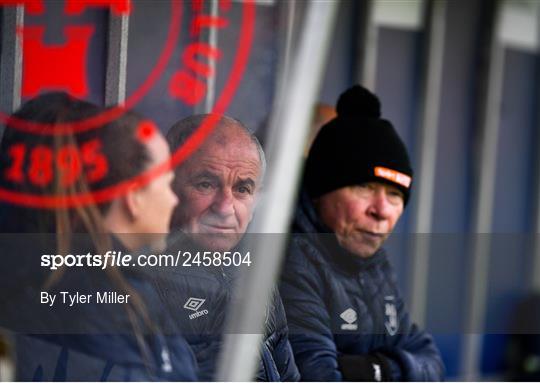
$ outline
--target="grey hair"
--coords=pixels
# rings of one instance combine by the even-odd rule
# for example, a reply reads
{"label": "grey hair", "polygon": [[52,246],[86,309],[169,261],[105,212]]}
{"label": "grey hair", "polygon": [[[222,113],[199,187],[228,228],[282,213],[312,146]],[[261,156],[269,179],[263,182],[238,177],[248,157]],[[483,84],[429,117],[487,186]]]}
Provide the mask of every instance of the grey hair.
{"label": "grey hair", "polygon": [[[210,114],[199,114],[197,115],[189,116],[173,124],[166,135],[166,139],[172,152],[176,151],[195,131]],[[237,126],[249,137],[256,147],[258,152],[260,163],[261,175],[260,179],[263,180],[266,170],[266,160],[264,151],[258,139],[243,123],[236,119],[228,116],[222,115],[218,118],[217,125]]]}

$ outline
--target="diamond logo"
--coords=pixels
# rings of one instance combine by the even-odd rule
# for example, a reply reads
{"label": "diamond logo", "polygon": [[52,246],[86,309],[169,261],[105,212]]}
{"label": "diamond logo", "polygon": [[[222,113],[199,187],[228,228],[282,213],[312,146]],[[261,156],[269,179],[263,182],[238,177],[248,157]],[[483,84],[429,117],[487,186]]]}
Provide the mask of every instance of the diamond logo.
{"label": "diamond logo", "polygon": [[356,311],[351,308],[350,308],[341,313],[340,316],[346,323],[341,324],[341,329],[344,330],[357,330],[358,326],[356,322],[357,320],[357,316]]}
{"label": "diamond logo", "polygon": [[351,308],[350,308],[341,313],[340,316],[345,322],[351,324],[357,321],[357,316],[356,311]]}
{"label": "diamond logo", "polygon": [[183,307],[186,309],[194,311],[196,311],[204,304],[205,300],[206,299],[190,297],[184,305]]}

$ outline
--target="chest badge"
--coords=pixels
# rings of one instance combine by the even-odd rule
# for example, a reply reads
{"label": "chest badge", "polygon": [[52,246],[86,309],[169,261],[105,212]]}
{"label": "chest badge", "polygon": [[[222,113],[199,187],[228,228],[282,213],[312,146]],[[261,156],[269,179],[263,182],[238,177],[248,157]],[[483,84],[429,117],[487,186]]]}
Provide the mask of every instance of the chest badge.
{"label": "chest badge", "polygon": [[395,298],[392,294],[388,296],[385,296],[385,327],[387,331],[390,336],[394,336],[397,332],[399,327],[397,315],[397,311],[395,303]]}
{"label": "chest badge", "polygon": [[205,303],[206,299],[190,297],[186,302],[183,307],[188,310],[194,311],[194,313],[190,314],[189,315],[189,319],[192,320],[201,316],[206,315],[210,312],[207,309],[199,310],[202,306]]}
{"label": "chest badge", "polygon": [[357,322],[356,324],[357,318],[357,314],[355,310],[351,308],[348,308],[348,309],[341,313],[340,316],[346,323],[341,324],[341,329],[344,330],[357,330],[358,326]]}

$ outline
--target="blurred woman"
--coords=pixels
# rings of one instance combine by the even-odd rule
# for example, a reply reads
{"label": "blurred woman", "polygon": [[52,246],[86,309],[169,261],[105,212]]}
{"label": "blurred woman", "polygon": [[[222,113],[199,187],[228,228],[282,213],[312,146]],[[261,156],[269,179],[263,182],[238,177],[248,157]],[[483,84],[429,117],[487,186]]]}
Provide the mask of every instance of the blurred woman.
{"label": "blurred woman", "polygon": [[[158,299],[151,284],[152,272],[150,268],[107,266],[93,267],[86,257],[83,265],[76,267],[43,267],[43,254],[99,254],[132,254],[134,259],[141,249],[161,249],[164,245],[172,212],[178,201],[170,187],[174,175],[169,169],[149,177],[141,176],[152,169],[167,164],[170,156],[168,145],[159,131],[152,123],[131,112],[126,112],[113,122],[77,134],[75,127],[83,120],[98,116],[103,110],[89,103],[75,99],[64,93],[49,93],[29,101],[14,114],[6,129],[0,153],[1,189],[13,192],[56,198],[57,204],[29,208],[3,202],[1,215],[1,232],[20,233],[49,233],[53,235],[23,234],[10,242],[11,250],[1,252],[10,272],[2,275],[1,324],[22,335],[17,336],[17,352],[16,379],[21,380],[195,380],[195,360],[186,342],[177,334],[163,335],[162,330],[170,328],[170,318],[156,303]],[[17,121],[44,123],[31,133],[16,127]],[[46,134],[45,130],[56,128],[58,134]],[[20,288],[21,280],[27,288]]]}

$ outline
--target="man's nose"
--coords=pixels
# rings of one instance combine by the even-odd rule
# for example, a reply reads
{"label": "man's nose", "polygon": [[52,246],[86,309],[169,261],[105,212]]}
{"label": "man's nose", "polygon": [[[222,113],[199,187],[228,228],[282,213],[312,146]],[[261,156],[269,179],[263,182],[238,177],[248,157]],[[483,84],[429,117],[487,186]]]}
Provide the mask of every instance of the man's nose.
{"label": "man's nose", "polygon": [[390,208],[391,208],[386,191],[383,189],[378,189],[374,194],[369,208],[369,212],[372,217],[378,220],[384,220],[388,218],[390,213]]}
{"label": "man's nose", "polygon": [[212,205],[212,210],[216,213],[222,216],[227,216],[231,215],[235,213],[234,206],[234,199],[233,195],[232,190],[228,189],[222,189],[216,195],[214,201]]}

